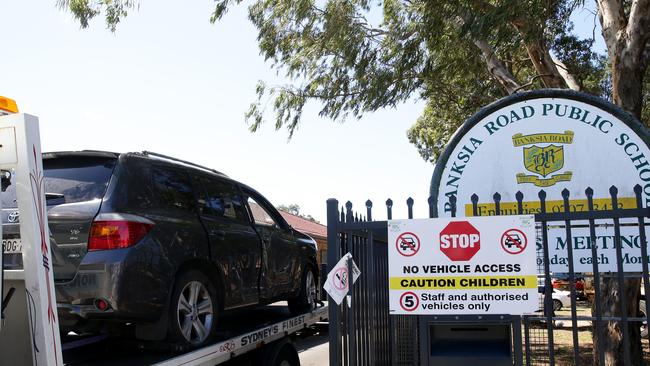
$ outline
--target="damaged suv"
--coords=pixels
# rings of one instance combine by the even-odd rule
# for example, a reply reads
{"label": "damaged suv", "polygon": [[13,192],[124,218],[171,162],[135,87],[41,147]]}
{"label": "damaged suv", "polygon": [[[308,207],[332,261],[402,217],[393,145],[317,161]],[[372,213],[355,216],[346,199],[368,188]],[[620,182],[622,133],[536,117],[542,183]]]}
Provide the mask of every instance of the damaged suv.
{"label": "damaged suv", "polygon": [[[317,249],[313,239],[291,228],[270,203],[255,190],[217,171],[180,160],[149,152],[121,154],[95,151],[43,153],[47,208],[53,257],[55,284],[61,330],[79,333],[111,330],[127,323],[135,324],[136,336],[141,339],[170,341],[181,346],[202,346],[214,338],[218,316],[228,310],[287,300],[291,311],[300,312],[315,307],[318,274],[316,258]],[[3,241],[6,245],[5,268],[20,268],[22,263],[14,187],[10,185],[3,197]]]}

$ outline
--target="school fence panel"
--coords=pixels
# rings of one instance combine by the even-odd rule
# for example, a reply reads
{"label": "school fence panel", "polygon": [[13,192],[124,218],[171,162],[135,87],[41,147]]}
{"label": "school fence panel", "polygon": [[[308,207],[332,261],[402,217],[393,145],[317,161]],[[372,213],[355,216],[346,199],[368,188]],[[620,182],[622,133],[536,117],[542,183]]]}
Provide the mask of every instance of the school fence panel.
{"label": "school fence panel", "polygon": [[[561,191],[561,197],[548,197],[543,189],[532,199],[516,192],[516,202],[502,202],[500,193],[495,193],[488,204],[481,203],[478,196],[472,195],[462,207],[457,207],[457,197],[449,196],[452,218],[461,210],[464,216],[534,214],[537,230],[538,283],[540,295],[540,311],[529,315],[501,317],[511,324],[512,365],[605,365],[605,358],[617,353],[626,366],[639,365],[650,359],[647,324],[650,319],[650,305],[644,298],[650,292],[648,274],[648,253],[645,222],[650,216],[650,211],[642,201],[643,187],[636,185],[634,189],[635,197],[618,197],[618,188],[613,186],[606,192],[598,192],[600,197],[605,193],[607,198],[595,198],[592,188],[585,189],[583,196],[572,199],[568,190]],[[433,318],[424,316],[389,315],[388,295],[389,291],[388,274],[387,224],[393,217],[393,201],[389,199],[385,204],[387,220],[373,221],[372,201],[365,202],[365,212],[355,212],[350,201],[340,208],[338,200],[330,199],[328,203],[328,270],[332,269],[342,256],[349,251],[362,274],[340,307],[330,300],[330,365],[426,365],[427,342],[422,342],[423,333],[419,325]],[[562,274],[570,302],[568,307],[556,301],[558,281],[551,281],[560,274],[551,270],[562,260],[568,270]],[[462,320],[467,321],[468,317],[438,316],[436,321],[447,323]],[[413,218],[414,199],[406,200],[409,220]],[[434,217],[435,201],[428,198],[429,218]],[[586,281],[589,288],[579,288],[578,284]],[[475,317],[472,321],[480,325],[481,321]]]}

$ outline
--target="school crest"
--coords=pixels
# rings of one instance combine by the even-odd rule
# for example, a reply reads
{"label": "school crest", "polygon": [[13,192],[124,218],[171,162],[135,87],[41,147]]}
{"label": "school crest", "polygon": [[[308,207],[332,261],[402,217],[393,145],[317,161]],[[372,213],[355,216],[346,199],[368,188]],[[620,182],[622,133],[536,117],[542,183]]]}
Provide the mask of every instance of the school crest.
{"label": "school crest", "polygon": [[533,173],[532,175],[523,172],[516,175],[518,184],[530,183],[540,187],[548,187],[562,181],[570,181],[573,173],[569,171],[560,174],[550,175],[559,171],[564,167],[565,159],[565,153],[564,146],[573,142],[574,133],[570,130],[563,133],[547,133],[527,135],[517,134],[512,137],[514,147],[523,147],[523,160],[524,166],[528,172]]}

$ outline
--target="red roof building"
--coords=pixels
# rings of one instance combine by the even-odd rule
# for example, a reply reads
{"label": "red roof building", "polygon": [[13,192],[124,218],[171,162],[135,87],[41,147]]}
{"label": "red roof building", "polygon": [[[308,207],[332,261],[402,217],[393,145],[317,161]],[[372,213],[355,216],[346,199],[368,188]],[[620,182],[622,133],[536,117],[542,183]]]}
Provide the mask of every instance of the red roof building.
{"label": "red roof building", "polygon": [[319,265],[327,262],[327,227],[319,223],[311,221],[302,217],[290,214],[284,211],[280,211],[281,214],[286,221],[290,225],[295,229],[310,236],[317,242],[318,250],[319,251],[317,257]]}

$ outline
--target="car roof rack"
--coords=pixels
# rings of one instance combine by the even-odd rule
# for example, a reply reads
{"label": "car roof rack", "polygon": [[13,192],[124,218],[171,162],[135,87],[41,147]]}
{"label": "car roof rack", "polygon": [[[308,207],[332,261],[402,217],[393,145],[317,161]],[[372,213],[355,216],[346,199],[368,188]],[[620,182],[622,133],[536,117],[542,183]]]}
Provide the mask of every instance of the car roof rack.
{"label": "car roof rack", "polygon": [[210,168],[197,164],[180,159],[165,155],[149,151],[142,151],[142,154],[145,155],[159,158],[172,161],[181,163],[187,165],[205,170],[222,176],[226,177],[228,176],[221,172],[214,169]]}

